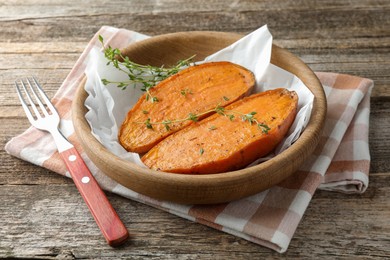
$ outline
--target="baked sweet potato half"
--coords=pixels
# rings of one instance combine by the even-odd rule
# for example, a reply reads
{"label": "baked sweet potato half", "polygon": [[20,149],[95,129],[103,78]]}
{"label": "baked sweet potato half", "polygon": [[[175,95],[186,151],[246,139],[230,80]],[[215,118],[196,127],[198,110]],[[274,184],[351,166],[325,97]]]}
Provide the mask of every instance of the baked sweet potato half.
{"label": "baked sweet potato half", "polygon": [[189,126],[164,139],[141,158],[145,165],[155,170],[175,173],[198,174],[208,174],[224,172],[242,168],[259,158],[271,152],[285,136],[296,116],[298,103],[298,97],[295,92],[280,88],[246,97],[224,108],[220,108],[219,112]]}
{"label": "baked sweet potato half", "polygon": [[[192,123],[191,119],[178,122],[172,122],[176,120],[187,117],[190,113],[197,114],[214,108],[218,105],[225,106],[243,97],[248,95],[253,88],[255,83],[255,79],[253,73],[246,69],[236,64],[228,62],[212,62],[194,66],[183,70],[159,83],[148,92],[143,95],[129,112],[120,129],[118,138],[120,143],[127,151],[139,153],[145,153],[162,140],[168,136],[185,127]],[[148,122],[166,122],[172,121],[169,125],[165,124],[148,124]],[[199,119],[205,118],[209,114],[203,114]]]}

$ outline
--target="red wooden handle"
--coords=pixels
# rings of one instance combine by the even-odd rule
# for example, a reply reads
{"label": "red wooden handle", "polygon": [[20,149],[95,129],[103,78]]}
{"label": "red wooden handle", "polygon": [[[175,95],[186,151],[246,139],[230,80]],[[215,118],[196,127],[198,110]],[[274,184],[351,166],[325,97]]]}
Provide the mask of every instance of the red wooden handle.
{"label": "red wooden handle", "polygon": [[75,148],[72,148],[60,153],[60,154],[65,162],[75,184],[91,212],[96,222],[103,234],[109,245],[114,246],[120,245],[123,242],[129,237],[128,231],[120,219],[110,203],[86,165],[82,158]]}

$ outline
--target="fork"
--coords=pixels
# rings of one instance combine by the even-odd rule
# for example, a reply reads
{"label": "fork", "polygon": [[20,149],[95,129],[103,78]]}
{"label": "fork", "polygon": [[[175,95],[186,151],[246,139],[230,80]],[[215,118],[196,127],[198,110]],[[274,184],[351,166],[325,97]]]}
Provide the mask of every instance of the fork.
{"label": "fork", "polygon": [[82,196],[107,242],[111,246],[116,246],[122,244],[129,236],[128,231],[120,219],[104,193],[91,173],[80,155],[75,148],[62,134],[58,128],[60,121],[59,114],[42,89],[35,77],[28,78],[15,81],[16,90],[24,110],[30,123],[36,128],[41,130],[48,131],[53,137],[59,153],[64,161],[78,190]]}

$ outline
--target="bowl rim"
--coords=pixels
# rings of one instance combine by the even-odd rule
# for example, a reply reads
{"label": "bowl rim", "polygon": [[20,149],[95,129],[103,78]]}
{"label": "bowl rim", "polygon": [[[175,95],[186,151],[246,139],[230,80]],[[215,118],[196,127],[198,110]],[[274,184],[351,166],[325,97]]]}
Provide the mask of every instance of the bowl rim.
{"label": "bowl rim", "polygon": [[[107,175],[120,183],[122,178],[132,178],[138,185],[124,185],[139,193],[160,199],[189,204],[203,204],[224,202],[240,198],[231,194],[226,199],[209,199],[205,198],[183,199],[162,195],[154,196],[153,192],[148,193],[143,190],[151,183],[170,186],[174,183],[175,193],[186,193],[190,189],[199,189],[206,188],[211,195],[221,187],[230,188],[232,193],[242,184],[253,181],[258,182],[261,178],[285,167],[292,172],[288,174],[280,174],[272,180],[273,184],[278,183],[289,176],[298,169],[297,165],[291,170],[291,162],[299,162],[299,164],[312,153],[319,141],[324,123],[326,112],[326,99],[324,91],[320,82],[312,70],[300,59],[288,51],[273,44],[272,51],[271,64],[281,57],[303,70],[303,74],[299,77],[315,96],[310,120],[306,127],[294,144],[281,153],[267,161],[247,168],[223,173],[200,175],[176,174],[152,170],[137,165],[113,154],[98,141],[90,131],[90,127],[84,116],[87,110],[84,106],[84,102],[87,95],[84,89],[86,77],[82,80],[77,90],[72,106],[72,115],[75,131],[85,152],[96,165]],[[197,31],[166,34],[152,37],[142,41],[137,44],[154,44],[166,38],[172,38],[190,35],[194,37],[207,35],[237,39],[244,36],[236,33]],[[298,76],[294,68],[289,67],[287,70]],[[109,167],[105,164],[108,159],[115,163]],[[130,51],[133,45],[123,48],[124,52]],[[247,193],[245,197],[256,193],[252,191]],[[302,147],[298,152],[293,147]],[[275,164],[276,159],[280,164]],[[124,176],[127,171],[129,176]],[[277,65],[285,70],[283,66]],[[140,185],[141,181],[145,183]]]}

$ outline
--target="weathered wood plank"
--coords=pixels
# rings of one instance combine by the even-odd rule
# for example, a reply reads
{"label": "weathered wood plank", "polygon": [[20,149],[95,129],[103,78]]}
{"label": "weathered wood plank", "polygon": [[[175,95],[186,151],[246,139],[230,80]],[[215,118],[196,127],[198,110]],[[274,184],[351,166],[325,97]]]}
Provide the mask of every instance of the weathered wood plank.
{"label": "weathered wood plank", "polygon": [[27,18],[4,21],[0,33],[0,39],[12,39],[23,42],[32,40],[33,35],[39,35],[41,41],[66,41],[70,38],[77,41],[89,39],[102,25],[106,25],[108,21],[113,26],[130,29],[151,35],[180,31],[203,30],[228,31],[247,33],[264,24],[268,24],[271,31],[275,37],[280,39],[333,38],[385,37],[389,37],[389,31],[388,6],[380,6],[367,9],[356,9],[351,12],[350,8],[340,9],[330,8],[332,9],[278,10],[253,10],[235,12],[214,10],[187,12],[183,16],[176,12],[148,13],[115,13],[91,14],[88,7],[82,15],[74,16],[42,17],[33,19]]}
{"label": "weathered wood plank", "polygon": [[[83,16],[86,12],[90,15],[108,14],[119,14],[123,13],[130,14],[137,14],[141,13],[152,14],[171,12],[180,13],[203,12],[229,12],[268,11],[280,11],[284,10],[292,12],[297,11],[309,11],[314,10],[318,11],[331,10],[341,10],[350,11],[351,7],[350,3],[331,0],[323,1],[319,4],[315,2],[301,0],[293,1],[280,1],[276,2],[271,0],[259,1],[210,1],[202,0],[184,3],[179,0],[170,0],[148,1],[139,2],[135,0],[127,1],[106,1],[102,2],[92,1],[81,1],[73,0],[64,2],[60,1],[41,0],[25,1],[11,1],[1,0],[0,5],[1,21],[41,18],[66,17]],[[355,2],[353,8],[356,10],[370,10],[388,7],[388,2],[384,0],[380,1],[367,0]]]}
{"label": "weathered wood plank", "polygon": [[[248,257],[259,258],[267,256],[278,256],[274,252],[246,241],[180,218],[150,207],[109,194],[109,198],[132,234],[132,239],[128,244],[116,250],[110,249],[106,244],[73,184],[63,184],[61,185],[15,185],[3,185],[0,190],[0,220],[2,228],[0,232],[1,238],[0,255],[17,257],[40,256],[55,256],[69,252],[77,258],[119,257],[124,256],[133,258],[174,256],[179,259],[194,258],[207,258],[214,255],[219,259],[233,258],[244,259]],[[292,257],[309,258],[314,255],[331,259],[336,256],[334,252],[340,257],[356,254],[365,259],[388,256],[390,252],[389,241],[390,224],[387,220],[390,216],[390,203],[388,199],[390,188],[386,185],[390,180],[390,176],[377,175],[372,180],[372,187],[363,195],[349,195],[326,192],[317,192],[291,243],[291,249],[283,257]],[[375,199],[375,211],[372,210],[372,199]],[[82,243],[85,247],[78,247]]]}

